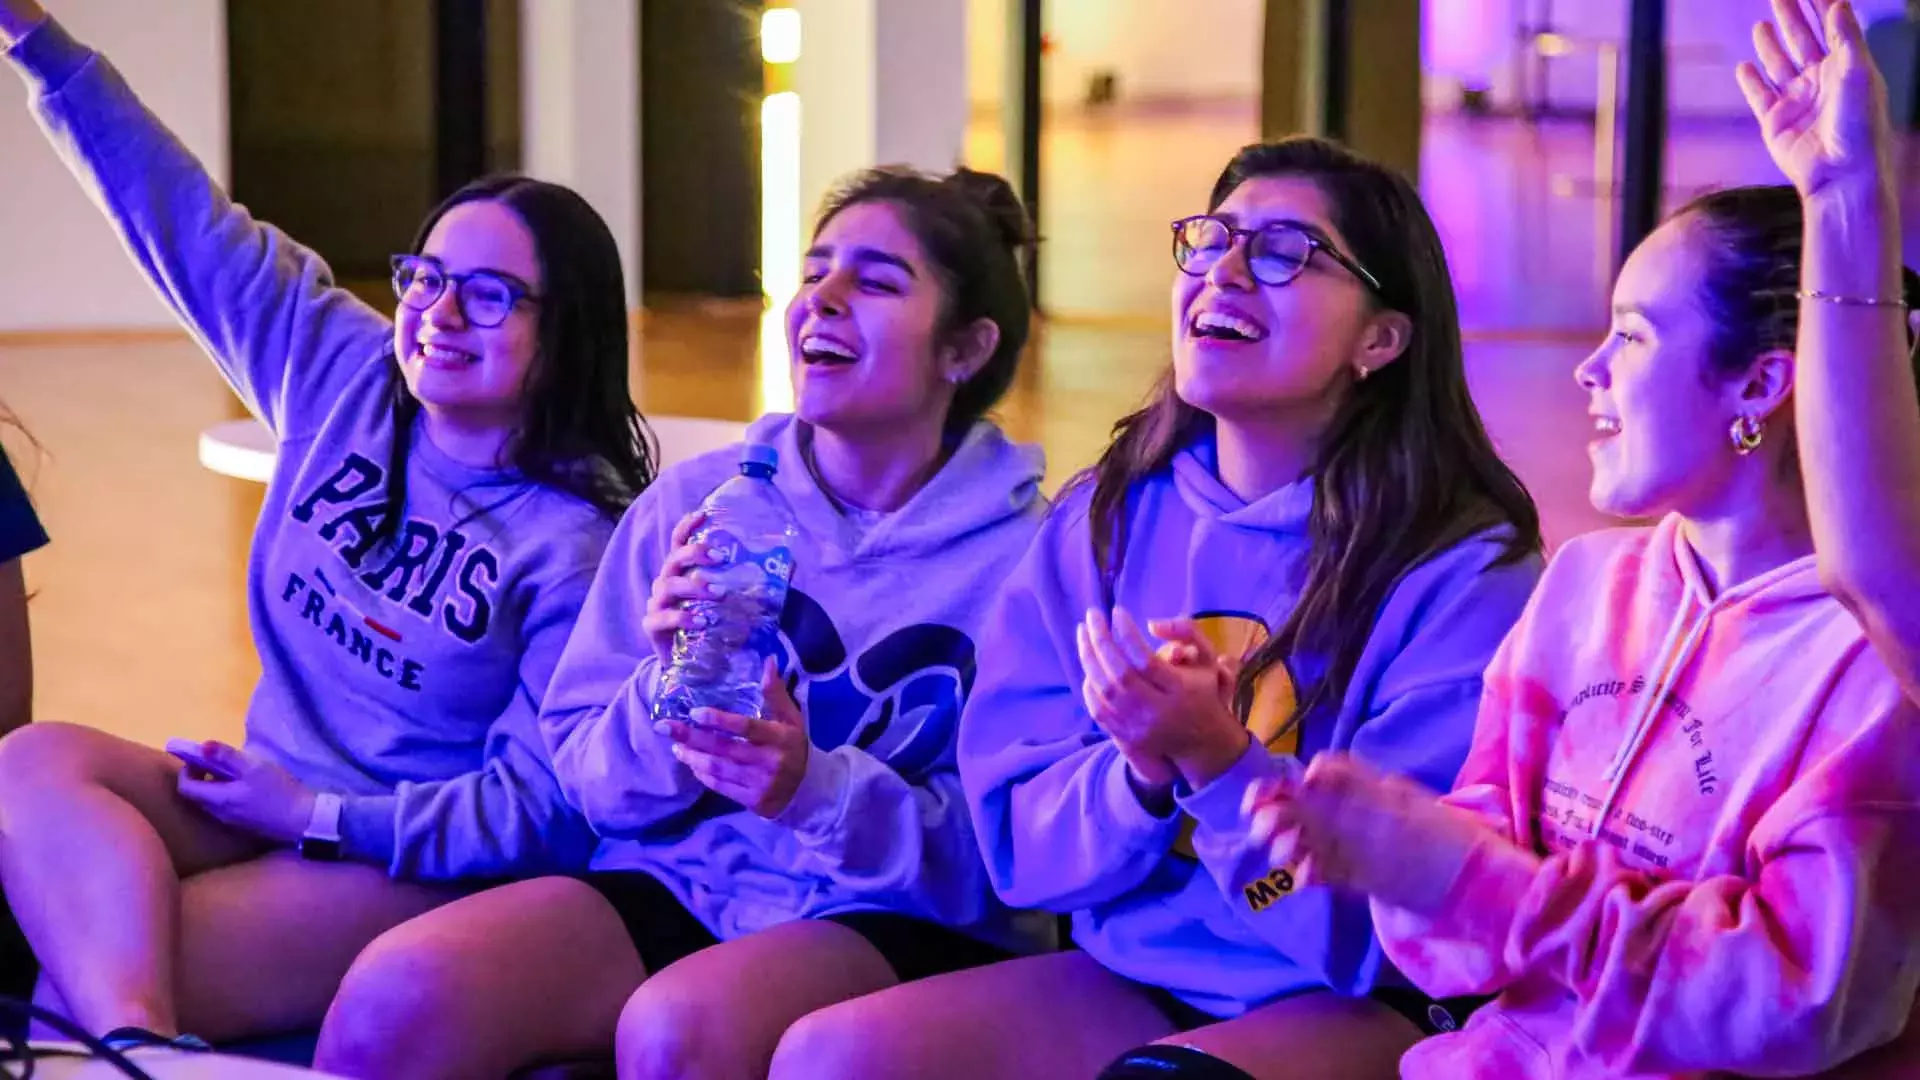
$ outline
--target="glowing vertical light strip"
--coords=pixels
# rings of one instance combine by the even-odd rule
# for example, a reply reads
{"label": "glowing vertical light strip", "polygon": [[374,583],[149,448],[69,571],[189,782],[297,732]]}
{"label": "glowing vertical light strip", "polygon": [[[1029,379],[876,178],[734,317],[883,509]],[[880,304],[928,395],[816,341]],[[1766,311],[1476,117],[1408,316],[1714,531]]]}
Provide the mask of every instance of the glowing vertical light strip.
{"label": "glowing vertical light strip", "polygon": [[761,321],[759,348],[761,403],[762,411],[789,411],[793,405],[793,391],[784,330],[784,310],[798,287],[801,260],[802,210],[800,203],[801,100],[791,88],[791,66],[800,59],[802,45],[800,12],[789,7],[771,7],[762,13],[761,44],[769,91],[761,106],[761,248],[760,273],[767,306]]}
{"label": "glowing vertical light strip", "polygon": [[791,295],[797,289],[801,255],[800,246],[801,213],[800,206],[800,100],[796,92],[786,91],[767,96],[761,107],[762,192],[762,236],[761,273],[764,293],[771,298]]}
{"label": "glowing vertical light strip", "polygon": [[786,411],[792,408],[793,392],[783,324],[784,310],[797,289],[801,262],[800,155],[800,100],[796,92],[786,91],[767,96],[762,107],[762,240],[761,275],[767,307],[762,319],[760,349],[762,408],[766,411]]}
{"label": "glowing vertical light strip", "polygon": [[763,13],[761,25],[761,39],[763,60],[770,64],[790,64],[796,62],[801,54],[801,20],[799,11],[791,8],[770,8]]}

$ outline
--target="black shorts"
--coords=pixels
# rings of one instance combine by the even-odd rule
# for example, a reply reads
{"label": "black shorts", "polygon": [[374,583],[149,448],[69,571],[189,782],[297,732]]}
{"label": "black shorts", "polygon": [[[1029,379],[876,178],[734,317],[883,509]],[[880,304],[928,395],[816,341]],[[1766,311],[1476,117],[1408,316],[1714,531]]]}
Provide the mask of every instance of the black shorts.
{"label": "black shorts", "polygon": [[[1434,999],[1416,989],[1405,987],[1378,987],[1367,996],[1403,1016],[1416,1026],[1425,1037],[1456,1031],[1474,1011],[1491,999],[1486,997]],[[1139,984],[1165,1016],[1182,1034],[1223,1020],[1186,1002],[1164,988]]]}
{"label": "black shorts", "polygon": [[[39,970],[39,965],[31,948],[14,918],[10,906],[0,897],[0,995],[21,1002],[29,1002],[32,998]],[[11,1038],[25,1040],[28,1026],[26,1014],[10,1009],[0,1009],[0,1039]]]}
{"label": "black shorts", "polygon": [[[659,880],[642,871],[595,871],[579,877],[607,900],[621,919],[647,973],[651,974],[720,941]],[[884,958],[902,983],[1013,959],[1015,954],[929,920],[887,912],[867,911],[826,916],[819,920],[839,924],[860,934]]]}
{"label": "black shorts", "polygon": [[1479,996],[1436,999],[1413,987],[1377,987],[1369,996],[1404,1016],[1426,1036],[1440,1035],[1459,1030],[1474,1012],[1491,1000],[1492,996]]}

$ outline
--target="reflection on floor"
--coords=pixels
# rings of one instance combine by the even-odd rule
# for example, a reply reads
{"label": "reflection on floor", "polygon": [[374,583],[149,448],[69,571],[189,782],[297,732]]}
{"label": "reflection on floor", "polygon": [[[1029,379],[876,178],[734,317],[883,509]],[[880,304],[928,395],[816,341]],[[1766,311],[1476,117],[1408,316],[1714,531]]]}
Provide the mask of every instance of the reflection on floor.
{"label": "reflection on floor", "polygon": [[[156,743],[174,735],[235,738],[257,668],[247,631],[242,586],[259,489],[208,473],[195,464],[195,437],[201,427],[239,413],[217,376],[183,334],[0,338],[0,397],[26,422],[42,449],[8,429],[0,437],[27,474],[55,544],[28,559],[40,717],[81,721]],[[1602,524],[1586,505],[1585,404],[1568,375],[1597,336],[1604,307],[1590,169],[1591,133],[1576,125],[1542,127],[1443,119],[1430,124],[1425,190],[1449,245],[1468,330],[1468,366],[1475,396],[1498,443],[1540,501],[1554,539]],[[1048,142],[1047,251],[1043,284],[1051,313],[1000,416],[1014,435],[1043,445],[1054,485],[1094,460],[1113,421],[1135,405],[1166,362],[1167,220],[1200,206],[1215,172],[1254,129],[1245,109],[1092,117],[1056,124]],[[761,318],[751,304],[658,303],[641,321],[634,375],[636,395],[645,411],[746,419],[779,394],[784,361],[760,362]],[[1701,183],[1765,180],[1769,169],[1744,128],[1678,133],[1672,171],[1677,198]],[[993,166],[985,135],[973,139],[976,164]]]}

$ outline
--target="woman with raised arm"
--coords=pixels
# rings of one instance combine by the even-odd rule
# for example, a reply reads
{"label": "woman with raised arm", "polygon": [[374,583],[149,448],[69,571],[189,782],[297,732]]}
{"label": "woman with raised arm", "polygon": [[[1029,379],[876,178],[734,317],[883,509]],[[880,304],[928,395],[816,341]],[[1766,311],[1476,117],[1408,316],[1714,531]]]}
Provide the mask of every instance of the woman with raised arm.
{"label": "woman with raised arm", "polygon": [[1827,42],[1793,5],[1777,5],[1780,31],[1756,27],[1757,61],[1741,64],[1738,78],[1775,162],[1800,194],[1806,219],[1797,353],[1800,365],[1794,408],[1810,521],[1822,581],[1860,621],[1912,698],[1920,696],[1920,550],[1920,419],[1908,342],[1920,332],[1919,298],[1903,284],[1898,190],[1899,146],[1890,121],[1885,85],[1866,51],[1852,5],[1819,0]]}
{"label": "woman with raised arm", "polygon": [[[1892,211],[1878,200],[1890,143],[1881,91],[1848,4],[1824,5],[1824,46],[1789,1],[1757,35],[1762,66],[1741,71],[1774,151],[1798,184],[1710,193],[1681,209],[1631,254],[1614,289],[1612,334],[1576,371],[1594,413],[1592,500],[1602,510],[1659,523],[1580,537],[1559,550],[1527,611],[1489,667],[1473,748],[1451,794],[1440,800],[1351,758],[1329,757],[1257,795],[1251,831],[1306,878],[1368,895],[1387,955],[1428,994],[1497,994],[1459,1031],[1421,1042],[1401,1062],[1407,1078],[1795,1075],[1899,1066],[1896,1049],[1870,1055],[1907,1028],[1920,978],[1920,713],[1857,618],[1828,587],[1829,568],[1794,425],[1811,412],[1799,395],[1809,370],[1828,364],[1828,401],[1877,378],[1882,419],[1914,411],[1917,391],[1897,311],[1920,291],[1891,260]],[[1895,466],[1852,475],[1847,499],[1911,501]],[[1829,418],[1821,418],[1819,438],[1851,439]]]}
{"label": "woman with raised arm", "polygon": [[619,513],[651,479],[650,451],[627,389],[627,313],[616,246],[603,221],[573,191],[513,176],[471,183],[432,212],[393,269],[398,302],[391,319],[334,285],[321,258],[235,205],[102,56],[76,41],[33,0],[0,0],[0,48],[25,80],[39,124],[143,273],[280,447],[256,530],[246,589],[262,673],[247,711],[245,749],[214,743],[176,746],[180,758],[82,726],[36,723],[0,742],[0,883],[44,966],[43,998],[118,1044],[177,1041],[184,1030],[215,1039],[309,1027],[320,1020],[352,958],[380,932],[462,893],[465,883],[584,866],[592,835],[562,795],[536,724],[537,710]]}

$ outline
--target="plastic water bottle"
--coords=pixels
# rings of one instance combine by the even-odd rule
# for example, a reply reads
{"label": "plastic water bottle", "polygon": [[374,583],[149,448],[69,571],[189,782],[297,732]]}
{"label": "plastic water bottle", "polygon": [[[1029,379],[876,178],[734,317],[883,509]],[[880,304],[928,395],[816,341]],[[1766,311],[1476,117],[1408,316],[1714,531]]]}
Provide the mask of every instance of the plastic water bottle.
{"label": "plastic water bottle", "polygon": [[712,552],[715,561],[701,571],[724,590],[721,596],[688,600],[684,608],[694,616],[694,626],[677,631],[671,658],[661,677],[653,708],[653,718],[692,722],[692,710],[709,707],[756,719],[762,716],[761,678],[765,658],[777,652],[780,619],[794,568],[793,550],[798,534],[791,508],[773,482],[779,456],[771,446],[749,443],[742,450],[740,473],[719,486],[702,504],[707,516],[692,541]]}

